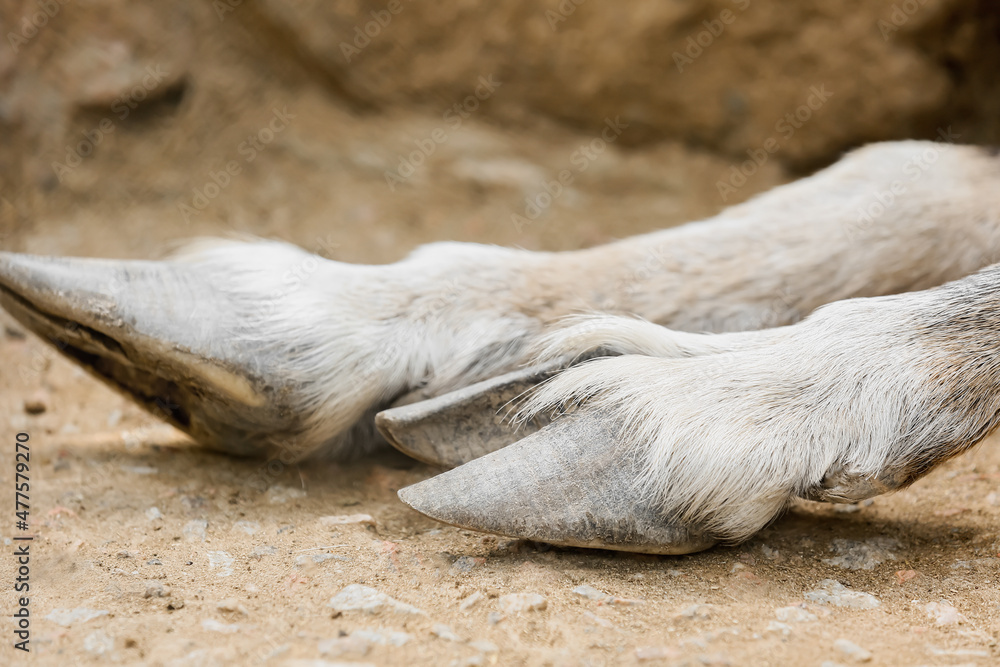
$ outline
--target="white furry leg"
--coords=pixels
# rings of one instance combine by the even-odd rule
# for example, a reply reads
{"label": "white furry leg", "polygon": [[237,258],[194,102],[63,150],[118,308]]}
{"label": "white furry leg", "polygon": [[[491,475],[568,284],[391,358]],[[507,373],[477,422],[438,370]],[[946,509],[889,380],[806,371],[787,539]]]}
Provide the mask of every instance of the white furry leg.
{"label": "white furry leg", "polygon": [[523,359],[528,340],[542,329],[539,320],[519,313],[507,302],[484,298],[492,290],[505,289],[531,259],[528,253],[464,244],[426,246],[403,261],[387,266],[352,265],[329,261],[283,243],[208,241],[188,246],[177,260],[204,274],[207,282],[220,290],[232,312],[225,322],[215,322],[212,337],[252,344],[253,356],[247,360],[278,386],[278,396],[297,425],[274,433],[279,448],[294,452],[294,458],[321,452],[341,457],[364,453],[380,442],[374,430],[374,414],[404,393],[423,386],[431,392],[447,390],[510,369]]}
{"label": "white furry leg", "polygon": [[[743,541],[775,518],[795,495],[831,500],[853,500],[906,486],[940,462],[974,445],[997,426],[1000,411],[1000,272],[1000,265],[937,289],[899,296],[851,300],[827,306],[797,325],[771,331],[769,336],[734,334],[704,339],[643,327],[640,349],[648,356],[632,355],[587,361],[554,377],[529,398],[522,413],[528,415],[579,402],[583,412],[600,411],[625,425],[618,436],[643,463],[638,496],[661,507],[666,520],[703,531],[719,540]],[[678,358],[678,342],[700,355]],[[625,322],[619,337],[635,340]],[[721,339],[720,352],[707,349]]]}

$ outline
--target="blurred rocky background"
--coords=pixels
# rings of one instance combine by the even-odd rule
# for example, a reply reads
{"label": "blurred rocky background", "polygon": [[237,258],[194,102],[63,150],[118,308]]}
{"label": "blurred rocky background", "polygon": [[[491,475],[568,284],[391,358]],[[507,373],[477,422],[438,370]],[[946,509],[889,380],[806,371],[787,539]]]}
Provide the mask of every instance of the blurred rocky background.
{"label": "blurred rocky background", "polygon": [[327,256],[353,261],[394,260],[419,242],[447,238],[555,249],[582,246],[703,216],[835,160],[844,151],[868,142],[911,137],[990,143],[1000,134],[1000,4],[990,0],[646,0],[607,4],[588,0],[447,0],[438,3],[415,0],[194,0],[165,3],[112,0],[3,0],[0,11],[0,247],[37,252],[154,257],[179,238],[237,232],[285,238]]}

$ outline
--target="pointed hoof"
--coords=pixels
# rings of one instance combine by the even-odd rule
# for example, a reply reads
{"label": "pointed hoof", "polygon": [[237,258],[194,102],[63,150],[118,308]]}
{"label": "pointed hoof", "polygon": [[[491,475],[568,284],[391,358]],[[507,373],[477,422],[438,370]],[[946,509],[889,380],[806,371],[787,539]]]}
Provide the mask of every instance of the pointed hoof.
{"label": "pointed hoof", "polygon": [[197,266],[170,262],[116,261],[43,257],[0,252],[0,304],[20,322],[92,373],[206,445],[237,454],[260,454],[273,444],[272,434],[293,431],[280,399],[286,387],[262,359],[251,338],[229,329],[239,318],[236,305],[211,276]]}
{"label": "pointed hoof", "polygon": [[641,473],[637,455],[617,438],[618,426],[603,413],[587,411],[565,416],[516,443],[437,476],[400,490],[398,496],[414,509],[434,519],[460,527],[517,538],[534,540],[565,546],[606,549],[659,554],[683,554],[704,550],[716,543],[711,537],[672,523],[637,488]]}
{"label": "pointed hoof", "polygon": [[375,422],[383,437],[399,451],[425,463],[451,468],[458,466],[507,446],[537,431],[550,422],[546,417],[540,416],[521,424],[513,424],[507,415],[511,401],[560,370],[562,364],[550,364],[516,371],[471,385],[436,397],[407,404],[407,397],[397,402],[397,406],[378,413]]}

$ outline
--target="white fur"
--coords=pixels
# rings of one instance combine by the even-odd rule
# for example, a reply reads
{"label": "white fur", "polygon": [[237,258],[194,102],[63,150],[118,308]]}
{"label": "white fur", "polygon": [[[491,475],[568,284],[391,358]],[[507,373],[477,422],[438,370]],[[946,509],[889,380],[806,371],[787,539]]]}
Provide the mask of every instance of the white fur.
{"label": "white fur", "polygon": [[[611,352],[681,358],[649,362],[652,369],[668,363],[669,373],[655,373],[633,359],[614,363],[637,363],[635,381],[584,381],[586,374],[611,373],[611,362],[594,362],[561,378],[545,391],[580,385],[614,391],[631,412],[646,415],[640,380],[672,376],[712,378],[670,400],[671,420],[693,424],[700,407],[695,397],[719,383],[732,382],[742,369],[758,369],[751,360],[775,340],[798,339],[811,328],[712,337],[658,329],[657,324],[688,331],[734,332],[792,324],[825,303],[849,297],[888,294],[924,288],[966,275],[1000,257],[1000,201],[997,160],[974,148],[919,142],[901,142],[866,147],[826,170],[732,208],[713,219],[576,252],[538,253],[469,244],[441,243],[423,247],[401,262],[386,266],[358,266],[329,261],[280,243],[203,242],[187,250],[182,261],[203,263],[239,308],[229,334],[259,340],[262,366],[293,380],[295,413],[301,416],[305,434],[291,446],[297,455],[326,451],[342,456],[372,446],[371,416],[398,396],[417,388],[440,394],[518,367],[540,348],[545,357],[577,357],[600,346]],[[859,224],[859,215],[899,180],[907,190],[869,224]],[[757,491],[776,506],[795,473],[780,470]],[[577,321],[566,334],[552,335],[571,314],[597,311],[646,319]],[[803,344],[785,365],[833,363],[822,351]],[[908,180],[907,164],[934,155],[915,181]],[[652,468],[673,474],[676,458],[657,457]],[[759,373],[761,391],[782,379]],[[822,411],[824,403],[802,405],[795,414]],[[658,431],[649,415],[647,429]]]}
{"label": "white fur", "polygon": [[[748,538],[777,516],[795,496],[805,495],[833,471],[843,470],[861,479],[883,478],[898,486],[901,471],[923,456],[940,461],[969,447],[993,429],[1000,404],[996,375],[1000,370],[1000,331],[982,329],[982,313],[995,312],[1000,322],[1000,264],[980,274],[935,290],[898,296],[844,301],[826,306],[801,323],[773,331],[766,340],[755,334],[729,334],[725,351],[678,359],[675,332],[644,327],[632,348],[640,354],[587,361],[544,383],[526,400],[519,417],[526,418],[571,403],[602,409],[624,424],[622,436],[646,462],[638,493],[654,497],[668,517],[701,528],[722,540],[735,542]],[[984,349],[956,357],[950,346],[972,347],[958,338],[967,335]],[[616,333],[616,344],[624,348],[619,339],[636,326],[625,319]],[[606,330],[611,323],[601,318],[596,325]],[[565,338],[573,344],[577,335],[570,329]],[[553,336],[550,347],[560,346]]]}

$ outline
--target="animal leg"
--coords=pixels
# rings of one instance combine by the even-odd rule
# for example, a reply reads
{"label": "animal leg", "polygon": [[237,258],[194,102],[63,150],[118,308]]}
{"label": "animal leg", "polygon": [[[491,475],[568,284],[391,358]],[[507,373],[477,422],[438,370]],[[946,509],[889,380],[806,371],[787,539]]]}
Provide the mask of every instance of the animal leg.
{"label": "animal leg", "polygon": [[525,440],[400,491],[400,498],[426,515],[463,527],[560,544],[675,553],[714,541],[734,543],[745,540],[777,517],[794,497],[849,503],[907,486],[941,462],[974,446],[1000,424],[1000,264],[932,290],[887,297],[848,300],[826,306],[798,324],[755,334],[728,334],[727,350],[685,358],[669,358],[671,332],[664,332],[662,350],[650,343],[644,353],[588,361],[567,370],[537,388],[523,409],[527,416],[572,405],[575,409]]}

